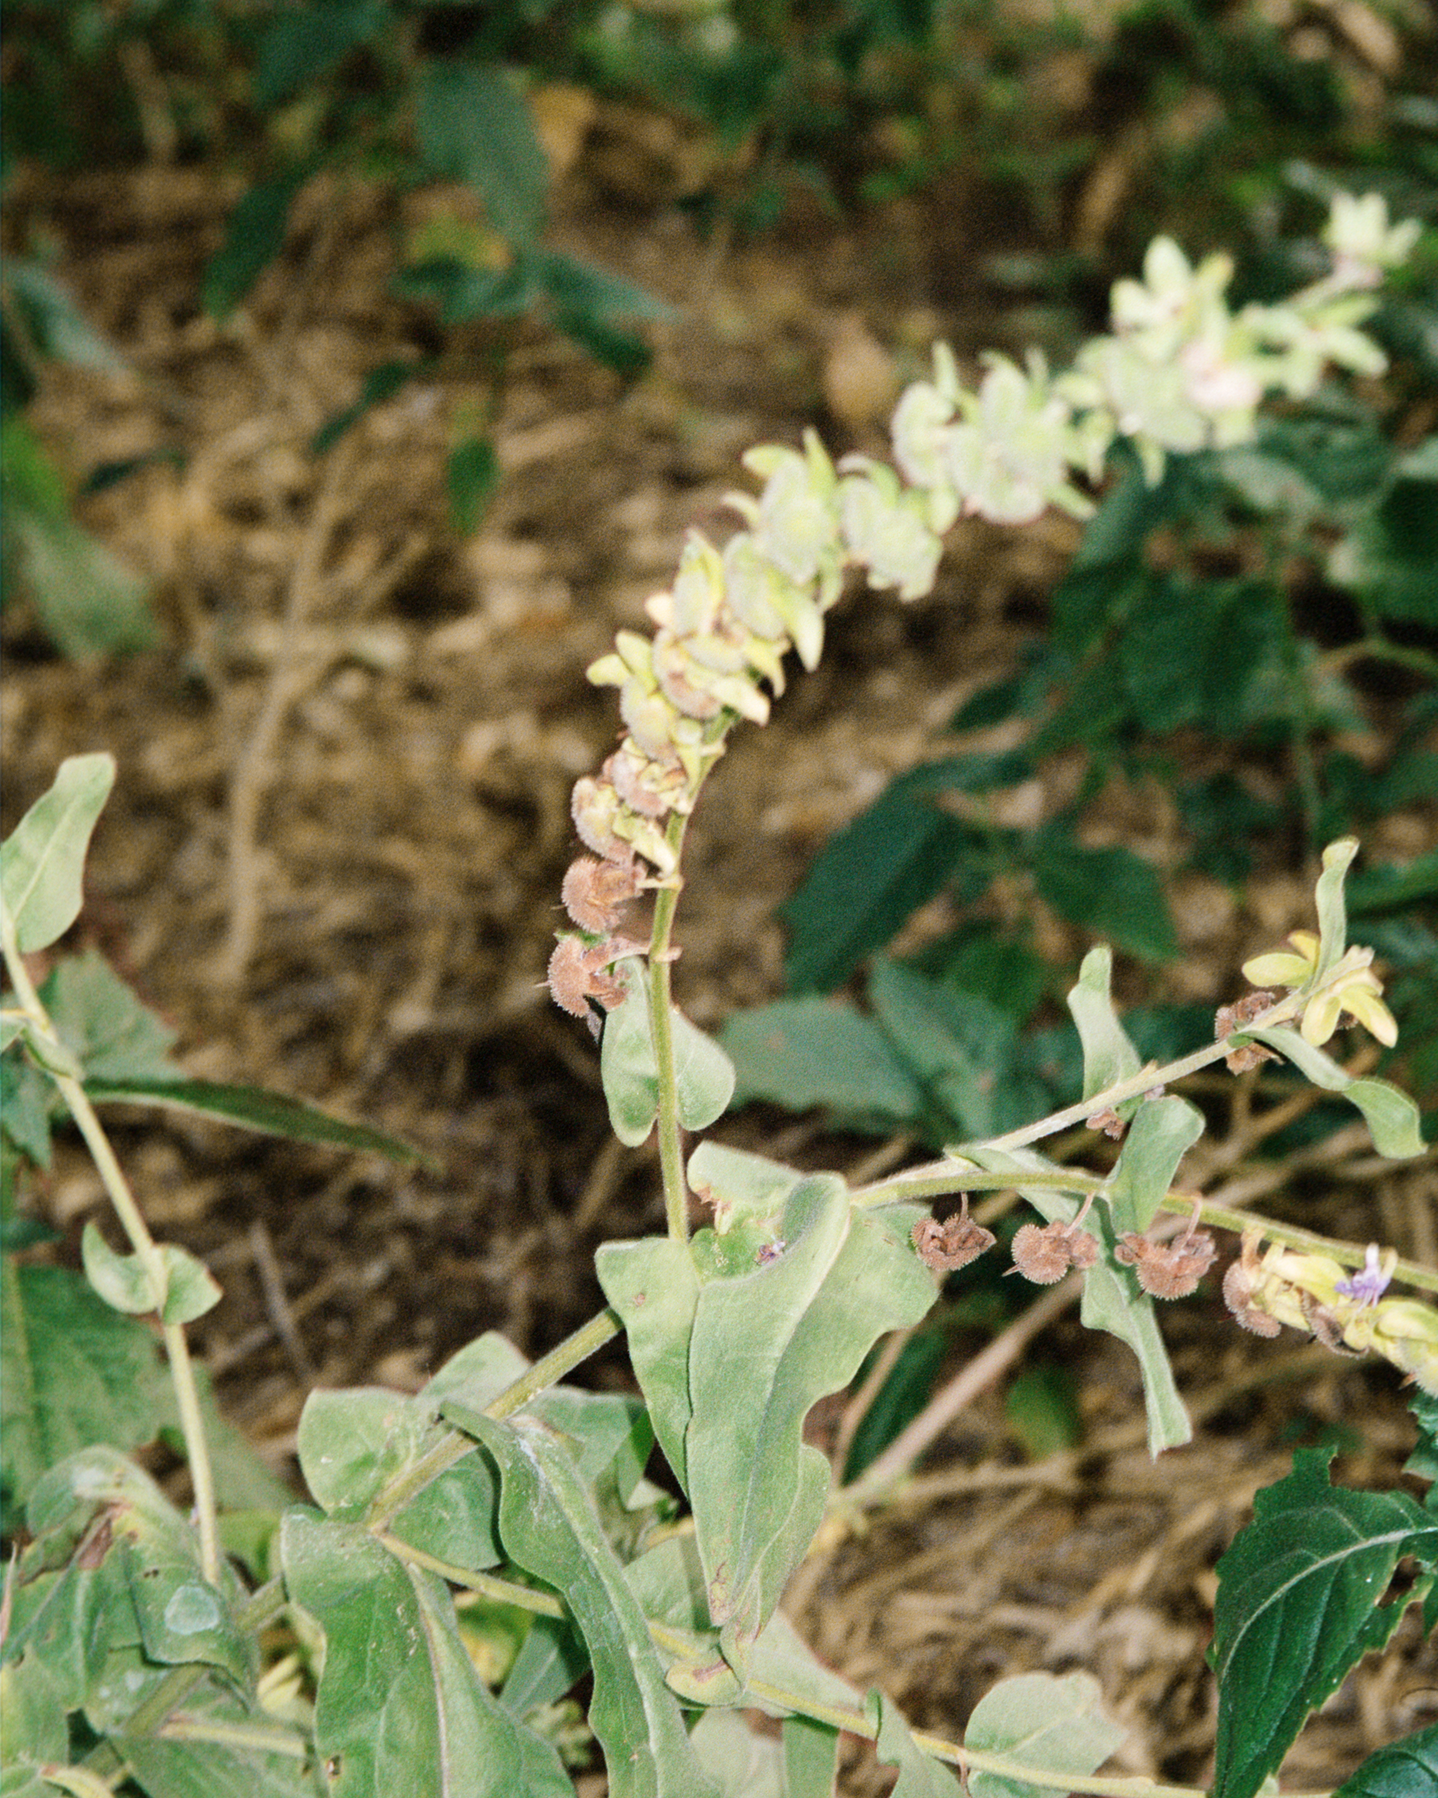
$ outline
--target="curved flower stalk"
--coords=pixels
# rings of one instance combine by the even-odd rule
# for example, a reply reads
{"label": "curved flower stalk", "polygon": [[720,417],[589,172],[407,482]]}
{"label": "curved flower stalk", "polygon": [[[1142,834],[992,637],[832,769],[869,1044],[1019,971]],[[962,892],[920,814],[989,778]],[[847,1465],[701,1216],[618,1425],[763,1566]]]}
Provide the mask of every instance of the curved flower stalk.
{"label": "curved flower stalk", "polygon": [[[1113,291],[1113,332],[1086,345],[1072,370],[1054,380],[1036,355],[1025,368],[993,356],[976,391],[965,389],[951,350],[936,345],[932,379],[909,386],[891,421],[895,469],[858,455],[834,463],[815,433],[806,431],[802,449],[759,445],[743,458],[762,490],[727,497],[745,524],[720,547],[691,530],[672,588],[648,600],[653,636],[620,630],[613,651],[590,666],[589,679],[618,689],[623,736],[596,776],[582,777],[573,790],[574,827],[589,852],[564,878],[563,900],[576,929],[562,936],[550,962],[549,983],[556,1002],[599,1033],[599,1016],[623,1003],[629,990],[616,965],[645,951],[621,932],[628,906],[646,889],[657,893],[649,944],[649,1003],[671,1229],[683,1211],[677,1122],[665,1112],[674,1083],[667,963],[684,831],[700,788],[739,718],[765,723],[791,648],[809,670],[823,652],[824,618],[853,572],[909,601],[932,591],[945,533],[962,513],[1010,524],[1031,521],[1053,504],[1080,518],[1095,508],[1076,480],[1096,481],[1115,437],[1129,436],[1150,480],[1160,478],[1167,455],[1249,440],[1265,394],[1310,394],[1327,361],[1371,374],[1385,367],[1383,352],[1356,327],[1379,302],[1367,289],[1414,247],[1416,224],[1389,225],[1384,201],[1374,195],[1336,200],[1326,235],[1335,259],[1331,274],[1280,306],[1228,309],[1231,258],[1213,254],[1195,266],[1166,238],[1149,246],[1142,282],[1120,281]],[[1319,954],[1311,975],[1323,998],[1305,1014],[1304,1035],[1320,1044],[1346,1008],[1387,1041],[1391,1022],[1359,951],[1350,976],[1334,991],[1329,959]]]}

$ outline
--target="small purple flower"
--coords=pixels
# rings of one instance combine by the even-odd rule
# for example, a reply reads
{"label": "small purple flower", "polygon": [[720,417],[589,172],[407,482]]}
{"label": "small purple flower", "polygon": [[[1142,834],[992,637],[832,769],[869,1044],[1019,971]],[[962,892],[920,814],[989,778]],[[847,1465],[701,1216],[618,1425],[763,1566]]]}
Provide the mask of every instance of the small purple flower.
{"label": "small purple flower", "polygon": [[1337,1283],[1336,1291],[1364,1306],[1376,1304],[1390,1283],[1392,1269],[1384,1270],[1380,1264],[1380,1250],[1376,1244],[1369,1244],[1366,1250],[1364,1268],[1349,1278]]}

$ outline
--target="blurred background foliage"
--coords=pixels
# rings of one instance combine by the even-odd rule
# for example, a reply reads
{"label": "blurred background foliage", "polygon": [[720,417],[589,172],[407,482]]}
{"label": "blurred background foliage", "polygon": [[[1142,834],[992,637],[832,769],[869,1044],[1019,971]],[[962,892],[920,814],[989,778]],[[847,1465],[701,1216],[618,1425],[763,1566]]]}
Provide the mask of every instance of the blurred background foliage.
{"label": "blurred background foliage", "polygon": [[[436,202],[395,232],[393,287],[433,316],[432,354],[375,363],[357,402],[327,420],[310,447],[323,456],[362,413],[453,354],[505,359],[505,322],[536,313],[628,380],[648,364],[642,321],[665,309],[633,282],[546,242],[550,187],[600,103],[642,108],[683,123],[685,152],[646,183],[631,158],[623,204],[681,206],[718,242],[776,229],[814,205],[841,217],[906,199],[934,218],[981,220],[959,282],[979,285],[1013,337],[1063,358],[1105,319],[1108,285],[1165,229],[1195,254],[1222,242],[1240,253],[1235,298],[1277,296],[1322,270],[1311,233],[1334,190],[1373,191],[1429,228],[1373,327],[1395,359],[1389,378],[1273,420],[1257,449],[1181,459],[1153,492],[1122,466],[1018,673],[952,721],[958,733],[1013,726],[1023,743],[1004,757],[976,749],[897,785],[828,848],[791,907],[790,985],[798,995],[834,991],[895,938],[917,907],[947,890],[965,921],[875,995],[913,1034],[918,979],[965,998],[967,1022],[943,1025],[959,1088],[1040,1102],[1044,1055],[1021,1030],[1054,998],[1055,978],[1018,925],[995,918],[992,892],[1016,877],[1057,912],[1155,964],[1178,949],[1153,867],[1127,850],[1081,847],[1084,812],[1112,776],[1156,778],[1173,792],[1195,869],[1221,881],[1243,878],[1257,842],[1283,838],[1294,860],[1433,789],[1438,565],[1432,394],[1438,381],[1438,38],[1419,0],[1074,0],[660,0],[454,4],[431,1],[83,0],[9,6],[3,68],[5,173],[30,160],[78,176],[149,162],[208,166],[240,192],[196,301],[224,319],[283,248],[295,195],[323,171],[433,194]],[[119,357],[78,315],[37,242],[12,243],[2,299],[6,580],[25,579],[55,643],[70,656],[149,641],[145,586],[73,520],[74,492],[125,478],[123,466],[69,478],[30,429],[25,411],[46,358],[113,366]],[[1438,1083],[1434,854],[1359,877],[1354,900],[1392,966],[1420,1086]],[[1079,754],[1086,766],[1076,803],[1037,830],[1003,829],[984,815],[985,795],[1028,779],[1047,758]],[[474,530],[499,476],[488,417],[465,416],[455,430],[447,484],[454,527]],[[962,1104],[934,1109],[934,1069],[918,1068],[919,1114],[929,1135],[990,1128]],[[1380,766],[1344,746],[1375,702],[1393,724]],[[750,1090],[809,1103],[834,1096],[771,1071]],[[1280,797],[1243,778],[1244,755],[1284,774]]]}

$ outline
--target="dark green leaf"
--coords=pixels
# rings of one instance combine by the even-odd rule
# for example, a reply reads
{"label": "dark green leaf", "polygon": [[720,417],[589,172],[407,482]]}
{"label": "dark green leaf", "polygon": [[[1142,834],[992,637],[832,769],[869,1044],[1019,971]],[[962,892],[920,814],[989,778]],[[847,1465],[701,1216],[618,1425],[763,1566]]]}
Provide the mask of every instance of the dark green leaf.
{"label": "dark green leaf", "polygon": [[1383,912],[1408,906],[1438,896],[1438,849],[1416,857],[1406,864],[1386,864],[1367,868],[1352,876],[1347,883],[1347,902],[1350,913],[1355,916]]}
{"label": "dark green leaf", "polygon": [[424,1151],[369,1126],[350,1123],[305,1102],[259,1088],[228,1085],[198,1080],[169,1080],[105,1079],[86,1082],[86,1093],[94,1102],[119,1101],[174,1109],[208,1117],[257,1132],[302,1141],[376,1152],[398,1161],[434,1165]]}
{"label": "dark green leaf", "polygon": [[1179,947],[1158,873],[1151,865],[1125,848],[1086,849],[1074,843],[1063,825],[1057,821],[1036,833],[1033,842],[1033,873],[1038,894],[1062,916],[1092,936],[1112,941],[1117,947],[1146,960],[1166,960],[1178,955]]}
{"label": "dark green leaf", "polygon": [[1434,1724],[1371,1754],[1336,1792],[1333,1798],[1424,1798],[1438,1790],[1438,1724]]}
{"label": "dark green leaf", "polygon": [[839,986],[868,954],[886,944],[911,914],[958,875],[963,898],[975,897],[987,882],[987,874],[964,868],[979,842],[973,831],[915,791],[913,777],[893,783],[875,804],[827,842],[799,890],[780,910],[792,933],[785,966],[788,983],[797,992],[828,992]]}
{"label": "dark green leaf", "polygon": [[416,361],[391,360],[377,366],[367,372],[362,383],[359,398],[350,406],[331,416],[315,433],[310,442],[310,453],[318,457],[328,452],[352,426],[370,410],[394,397],[410,380],[426,378],[435,366],[433,359],[426,358]]}
{"label": "dark green leaf", "polygon": [[877,1017],[898,1057],[911,1069],[931,1105],[941,1111],[940,1137],[988,1138],[1030,1120],[1016,1112],[1007,1076],[1016,1041],[1013,1017],[981,999],[935,983],[897,963],[879,959],[874,966],[869,989]]}
{"label": "dark green leaf", "polygon": [[498,486],[501,471],[493,442],[486,438],[470,438],[451,449],[447,464],[447,484],[451,524],[462,534],[472,534],[477,528]]}
{"label": "dark green leaf", "polygon": [[548,163],[535,132],[529,111],[504,69],[458,60],[429,59],[421,64],[415,89],[416,125],[420,154],[432,175],[470,183],[482,196],[492,224],[510,241],[524,245],[536,241],[545,221]]}
{"label": "dark green leaf", "polygon": [[1075,1380],[1069,1369],[1054,1364],[1026,1368],[1010,1382],[1005,1398],[1005,1416],[1029,1459],[1036,1461],[1079,1444],[1084,1434]]}
{"label": "dark green leaf", "polygon": [[317,83],[351,51],[377,34],[389,20],[389,9],[379,0],[322,0],[318,3],[278,10],[272,17],[261,40],[253,85],[253,101],[262,110],[269,110],[302,88]]}
{"label": "dark green leaf", "polygon": [[1384,1647],[1401,1618],[1406,1602],[1378,1603],[1404,1554],[1438,1560],[1438,1522],[1404,1493],[1351,1491],[1330,1486],[1327,1467],[1332,1451],[1299,1451],[1292,1475],[1255,1496],[1255,1517],[1219,1562],[1212,1659],[1219,1682],[1219,1711],[1213,1798],[1251,1798],[1281,1762],[1311,1710],[1326,1701],[1365,1653]]}
{"label": "dark green leaf", "polygon": [[3,1483],[12,1502],[24,1502],[43,1473],[70,1455],[97,1442],[127,1451],[156,1438],[170,1411],[170,1394],[153,1335],[141,1324],[105,1306],[80,1275],[66,1269],[17,1264],[8,1254],[0,1262],[5,1377],[3,1383]]}
{"label": "dark green leaf", "polygon": [[[924,1408],[932,1394],[949,1345],[941,1329],[926,1328],[908,1340],[855,1431],[842,1474],[843,1484],[851,1484]],[[860,1378],[867,1371],[861,1367]]]}
{"label": "dark green leaf", "polygon": [[1435,435],[1408,453],[1395,466],[1391,488],[1383,499],[1332,552],[1328,568],[1329,577],[1355,590],[1381,615],[1426,626],[1438,626],[1438,583],[1433,574],[1438,565],[1438,439]]}
{"label": "dark green leaf", "polygon": [[230,216],[225,242],[206,268],[202,284],[203,302],[209,314],[223,322],[249,292],[263,270],[280,255],[286,240],[290,206],[308,171],[294,170],[280,178],[256,185],[241,198]]}
{"label": "dark green leaf", "polygon": [[1162,733],[1192,723],[1220,736],[1235,736],[1270,710],[1272,691],[1283,680],[1283,646],[1286,628],[1280,593],[1269,583],[1200,581],[1153,575],[1135,587],[1118,639],[1118,656],[1134,713],[1148,731]]}

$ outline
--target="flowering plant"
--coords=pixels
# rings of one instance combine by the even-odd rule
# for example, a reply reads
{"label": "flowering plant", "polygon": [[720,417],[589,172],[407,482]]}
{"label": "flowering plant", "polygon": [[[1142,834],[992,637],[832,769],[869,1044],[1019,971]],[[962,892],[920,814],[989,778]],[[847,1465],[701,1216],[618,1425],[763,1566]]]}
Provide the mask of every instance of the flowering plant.
{"label": "flowering plant", "polygon": [[[14,992],[3,1023],[9,1070],[51,1081],[89,1143],[133,1253],[86,1235],[87,1303],[158,1323],[193,1485],[189,1516],[125,1453],[140,1439],[103,1417],[16,1476],[27,1536],[3,1599],[6,1793],[251,1791],[375,1798],[406,1791],[558,1798],[587,1739],[563,1704],[583,1674],[593,1675],[586,1724],[603,1753],[611,1798],[818,1798],[833,1792],[841,1733],[872,1739],[904,1798],[969,1794],[1200,1798],[1198,1792],[1095,1771],[1123,1740],[1088,1675],[1025,1675],[994,1686],[955,1736],[914,1732],[882,1693],[859,1693],[809,1651],[777,1607],[815,1538],[886,1499],[943,1422],[921,1418],[844,1486],[802,1427],[814,1403],[850,1384],[879,1338],[915,1326],[936,1302],[938,1280],[995,1246],[966,1195],[1015,1191],[1042,1217],[1013,1238],[1016,1271],[1060,1294],[1082,1288],[1082,1321],[1119,1337],[1137,1356],[1154,1454],[1192,1434],[1157,1321],[1156,1303],[1194,1291],[1217,1256],[1215,1229],[1243,1232],[1222,1290],[1239,1323],[1263,1335],[1294,1326],[1336,1350],[1380,1355],[1415,1385],[1416,1476],[1438,1468],[1438,1313],[1388,1286],[1438,1290],[1438,1276],[1377,1245],[1345,1244],[1224,1208],[1175,1184],[1205,1118],[1170,1087],[1219,1060],[1239,1072],[1274,1054],[1357,1107],[1382,1157],[1422,1154],[1416,1107],[1396,1086],[1343,1068],[1320,1047],[1345,1011],[1386,1040],[1392,1029],[1367,952],[1348,948],[1343,883],[1357,843],[1332,845],[1317,885],[1318,936],[1249,966],[1288,993],[1248,993],[1219,1015],[1215,1039],[1164,1065],[1143,1062],[1112,1005],[1109,951],[1092,950],[1068,999],[1084,1058],[1082,1097],[1043,1119],[953,1143],[939,1160],[859,1186],[701,1140],[734,1093],[733,1064],[672,1002],[673,929],[688,818],[731,727],[765,720],[791,648],[812,668],[847,570],[913,598],[932,583],[942,533],[964,509],[1018,521],[1054,502],[1076,510],[1114,432],[1130,434],[1151,472],[1188,443],[1242,434],[1262,393],[1300,391],[1316,354],[1375,368],[1381,353],[1359,333],[1367,277],[1407,241],[1366,203],[1335,218],[1333,275],[1285,307],[1230,314],[1222,259],[1194,268],[1169,244],[1115,300],[1115,329],[1065,378],[996,361],[971,395],[944,350],[895,415],[896,472],[860,458],[833,464],[818,441],[749,453],[763,491],[734,499],[746,526],[720,547],[693,533],[672,588],[650,601],[653,637],[624,631],[590,677],[618,689],[623,738],[600,772],[576,784],[573,819],[585,849],[562,884],[571,921],[549,964],[554,999],[599,1035],[603,1084],[616,1136],[636,1145],[658,1130],[666,1234],[602,1245],[596,1263],[608,1306],[539,1363],[492,1334],[465,1347],[413,1397],[376,1390],[312,1393],[296,1446],[311,1501],[225,1506],[184,1330],[219,1290],[198,1261],[151,1239],[91,1104],[84,1047],[67,1044],[24,960],[62,935],[78,912],[85,845],[113,775],[107,757],[75,758],[4,847],[0,934]],[[1323,1455],[1304,1453],[1219,1564],[1214,1646],[1219,1718],[1211,1798],[1255,1798],[1314,1709],[1415,1602],[1438,1623],[1438,1513],[1433,1500],[1331,1487]],[[579,1391],[564,1377],[622,1329],[641,1397]],[[1371,1757],[1345,1791],[1371,1792],[1438,1758],[1431,1730]],[[1103,1175],[1047,1158],[1033,1146],[1080,1124],[1122,1143]],[[50,1425],[76,1414],[56,1347],[17,1409]],[[500,1668],[467,1631],[476,1613],[520,1621]],[[29,1348],[38,1283],[9,1280],[6,1304]],[[1403,1556],[1420,1570],[1403,1603],[1377,1604]],[[645,1477],[656,1445],[681,1497]],[[779,1736],[751,1736],[743,1710],[779,1720]]]}

